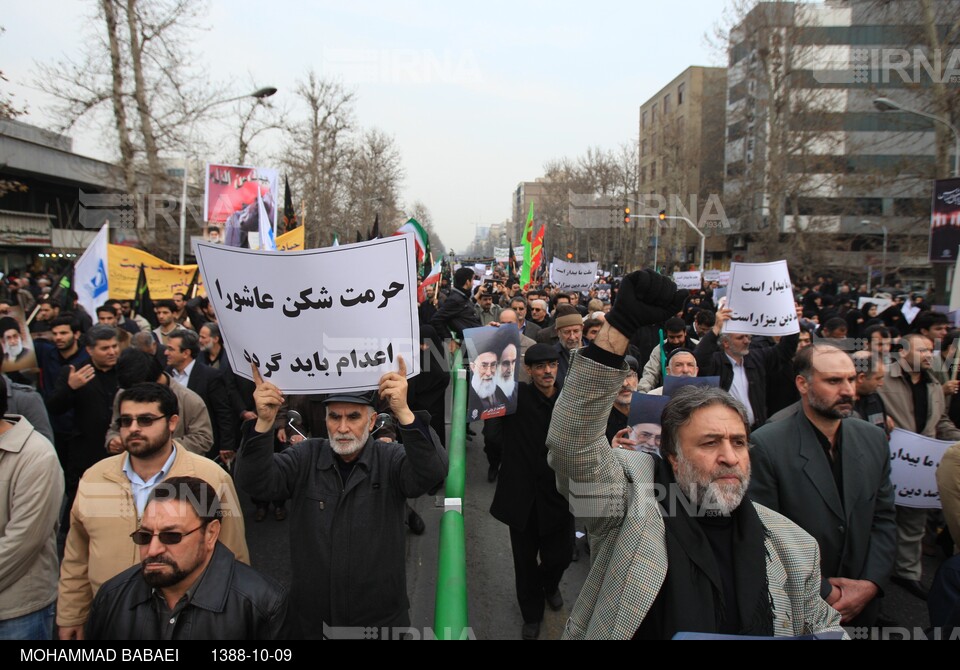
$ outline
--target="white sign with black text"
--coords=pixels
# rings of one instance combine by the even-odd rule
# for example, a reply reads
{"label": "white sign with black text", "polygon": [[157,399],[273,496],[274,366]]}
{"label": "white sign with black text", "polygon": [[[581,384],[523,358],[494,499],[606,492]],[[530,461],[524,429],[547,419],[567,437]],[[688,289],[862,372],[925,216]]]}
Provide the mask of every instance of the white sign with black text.
{"label": "white sign with black text", "polygon": [[799,329],[792,286],[786,260],[767,263],[732,263],[730,281],[728,288],[728,306],[733,312],[730,319],[724,324],[724,332],[772,336],[780,336],[798,333]]}
{"label": "white sign with black text", "polygon": [[575,263],[564,261],[554,257],[550,267],[550,282],[560,288],[585,292],[593,285],[596,279],[598,262],[586,263]]}
{"label": "white sign with black text", "polygon": [[889,444],[891,456],[891,481],[895,489],[895,501],[898,506],[929,509],[941,509],[939,490],[936,479],[936,471],[945,452],[954,442],[938,440],[897,428],[891,434]]}
{"label": "white sign with black text", "polygon": [[296,252],[255,251],[205,243],[197,244],[197,258],[208,296],[216,311],[230,363],[235,373],[251,380],[251,363],[284,392],[295,394],[359,391],[376,388],[383,373],[398,370],[398,357],[404,357],[408,379],[419,373],[420,332],[417,310],[415,250],[412,235],[401,235],[355,244]]}

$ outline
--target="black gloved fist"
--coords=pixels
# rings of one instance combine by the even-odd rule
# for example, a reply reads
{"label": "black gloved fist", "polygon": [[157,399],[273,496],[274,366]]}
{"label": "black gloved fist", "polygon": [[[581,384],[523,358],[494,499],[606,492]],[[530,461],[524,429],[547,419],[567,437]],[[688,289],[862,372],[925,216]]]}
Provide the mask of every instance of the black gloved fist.
{"label": "black gloved fist", "polygon": [[606,320],[611,326],[627,337],[631,337],[641,326],[661,323],[682,310],[684,301],[690,292],[679,290],[671,279],[649,269],[631,273],[623,278],[616,300]]}

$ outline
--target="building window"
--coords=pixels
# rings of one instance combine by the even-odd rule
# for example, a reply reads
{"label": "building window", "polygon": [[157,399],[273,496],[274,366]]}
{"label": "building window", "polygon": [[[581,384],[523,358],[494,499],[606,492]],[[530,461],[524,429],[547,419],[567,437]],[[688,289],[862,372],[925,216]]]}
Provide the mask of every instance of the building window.
{"label": "building window", "polygon": [[670,95],[668,94],[664,96],[663,103],[663,111],[664,117],[670,113]]}
{"label": "building window", "polygon": [[657,180],[656,179],[656,160],[654,160],[650,167],[651,169],[651,181]]}
{"label": "building window", "polygon": [[646,140],[641,141],[640,153],[641,157],[645,156],[647,152],[647,144]]}
{"label": "building window", "polygon": [[683,104],[685,88],[685,84],[682,83],[678,85],[677,94],[677,102],[678,106]]}
{"label": "building window", "polygon": [[657,119],[657,105],[655,102],[651,108],[651,123],[655,124]]}
{"label": "building window", "polygon": [[641,124],[641,128],[645,128],[647,125],[647,113],[645,110],[642,114]]}

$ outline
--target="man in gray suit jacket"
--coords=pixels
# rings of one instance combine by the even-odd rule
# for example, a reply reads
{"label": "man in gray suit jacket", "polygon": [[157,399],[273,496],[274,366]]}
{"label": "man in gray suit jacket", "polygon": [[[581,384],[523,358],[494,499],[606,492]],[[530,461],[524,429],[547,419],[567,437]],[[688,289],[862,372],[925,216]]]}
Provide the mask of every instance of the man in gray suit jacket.
{"label": "man in gray suit jacket", "polygon": [[873,625],[879,612],[879,599],[893,569],[896,546],[894,491],[890,479],[889,449],[883,430],[851,416],[856,396],[856,371],[850,355],[830,344],[816,344],[799,351],[795,360],[796,384],[801,397],[802,411],[778,422],[765,425],[753,433],[751,499],[788,517],[816,538],[821,551],[822,597],[842,614],[844,625]]}

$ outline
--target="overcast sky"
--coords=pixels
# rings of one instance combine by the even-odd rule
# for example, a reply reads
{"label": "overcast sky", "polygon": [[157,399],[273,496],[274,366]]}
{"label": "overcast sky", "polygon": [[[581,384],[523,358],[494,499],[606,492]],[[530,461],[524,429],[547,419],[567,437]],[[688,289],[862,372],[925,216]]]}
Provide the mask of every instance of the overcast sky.
{"label": "overcast sky", "polygon": [[[204,23],[210,28],[193,47],[214,80],[227,83],[238,96],[247,91],[251,74],[259,84],[277,86],[276,102],[290,101],[296,80],[312,67],[321,75],[338,79],[356,92],[357,120],[362,127],[377,127],[396,138],[406,173],[402,194],[405,203],[421,200],[430,208],[439,234],[448,246],[463,249],[474,236],[475,226],[499,222],[511,217],[511,196],[519,182],[540,177],[545,161],[563,156],[577,157],[592,145],[610,149],[637,136],[639,105],[690,65],[722,65],[704,37],[719,20],[725,3],[721,0],[677,0],[673,2],[488,1],[467,6],[448,2],[326,2],[261,2],[212,0]],[[0,68],[11,81],[3,87],[29,106],[28,123],[52,126],[43,95],[31,86],[36,63],[75,54],[84,37],[84,17],[91,13],[92,0],[35,0],[29,3],[6,2],[0,24],[7,29],[0,39]],[[88,130],[75,135],[75,148],[81,153],[109,159],[96,133]],[[229,155],[203,157],[214,162],[227,159]]]}

